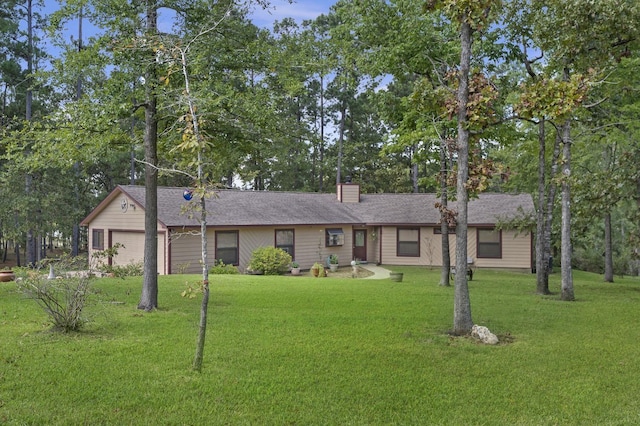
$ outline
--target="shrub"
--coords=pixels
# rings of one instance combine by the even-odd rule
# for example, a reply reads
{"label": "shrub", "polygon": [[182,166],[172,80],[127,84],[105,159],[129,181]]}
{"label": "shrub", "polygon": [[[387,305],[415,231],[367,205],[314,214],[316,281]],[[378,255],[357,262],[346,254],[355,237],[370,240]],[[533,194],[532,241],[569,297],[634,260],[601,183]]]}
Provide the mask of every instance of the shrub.
{"label": "shrub", "polygon": [[226,264],[221,260],[217,260],[213,266],[209,269],[209,273],[212,274],[238,274],[239,272],[236,266]]}
{"label": "shrub", "polygon": [[134,276],[143,276],[143,262],[138,262],[136,263],[131,263],[123,265],[106,265],[101,268],[102,272],[106,273],[118,278],[122,278]]}
{"label": "shrub", "polygon": [[248,268],[253,271],[260,271],[266,275],[274,275],[283,274],[288,271],[292,258],[287,252],[279,248],[263,246],[253,251],[251,259],[249,263]]}
{"label": "shrub", "polygon": [[112,247],[102,250],[97,250],[92,253],[92,263],[93,264],[89,265],[90,270],[95,269],[105,272],[105,268],[109,267],[109,261],[113,259],[118,253],[119,248],[124,248],[125,246],[120,243],[115,243]]}
{"label": "shrub", "polygon": [[90,283],[90,278],[86,276],[81,276],[53,279],[48,279],[36,272],[32,272],[19,281],[18,288],[29,298],[34,300],[45,312],[51,320],[55,329],[63,332],[78,331],[89,320],[82,314],[92,293]]}
{"label": "shrub", "polygon": [[[579,247],[575,248],[572,260],[572,268],[599,274],[604,274],[605,262],[603,251],[596,247],[592,248],[586,248]],[[613,258],[613,268],[615,274],[622,276],[628,273],[633,274],[632,261],[630,253],[614,251]]]}
{"label": "shrub", "polygon": [[[27,297],[35,301],[50,318],[54,329],[63,332],[78,331],[90,320],[85,314],[85,308],[95,293],[91,287],[92,275],[90,271],[85,271],[87,265],[86,258],[74,257],[66,254],[57,259],[47,259],[38,265],[43,269],[33,270],[21,270],[17,288]],[[53,272],[55,278],[49,276],[45,271]],[[53,271],[48,269],[52,267]]]}
{"label": "shrub", "polygon": [[38,263],[38,267],[46,272],[51,264],[54,266],[56,273],[72,271],[83,271],[88,269],[88,259],[86,253],[78,256],[73,256],[69,253],[63,253],[57,258],[45,258]]}

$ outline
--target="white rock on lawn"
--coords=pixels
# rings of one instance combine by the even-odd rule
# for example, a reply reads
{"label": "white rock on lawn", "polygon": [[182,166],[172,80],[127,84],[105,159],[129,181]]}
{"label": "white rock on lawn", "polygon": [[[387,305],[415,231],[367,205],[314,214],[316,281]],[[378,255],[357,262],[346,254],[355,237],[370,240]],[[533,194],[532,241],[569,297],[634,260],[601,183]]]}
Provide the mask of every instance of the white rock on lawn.
{"label": "white rock on lawn", "polygon": [[482,326],[474,325],[471,331],[471,336],[479,340],[484,344],[495,345],[499,343],[499,340],[496,335],[491,332],[487,327]]}

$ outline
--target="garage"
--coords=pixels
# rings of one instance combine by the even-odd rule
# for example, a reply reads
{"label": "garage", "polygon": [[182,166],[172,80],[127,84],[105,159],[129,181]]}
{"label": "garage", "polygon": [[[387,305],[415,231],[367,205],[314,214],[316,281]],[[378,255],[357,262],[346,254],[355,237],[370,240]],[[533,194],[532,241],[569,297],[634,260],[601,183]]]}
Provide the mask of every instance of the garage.
{"label": "garage", "polygon": [[[133,263],[142,263],[144,254],[144,232],[128,231],[111,231],[109,240],[111,248],[117,243],[123,245],[118,250],[118,254],[112,258],[112,265],[117,266],[122,266]],[[158,233],[158,272],[161,274],[166,274],[165,265],[165,233]]]}

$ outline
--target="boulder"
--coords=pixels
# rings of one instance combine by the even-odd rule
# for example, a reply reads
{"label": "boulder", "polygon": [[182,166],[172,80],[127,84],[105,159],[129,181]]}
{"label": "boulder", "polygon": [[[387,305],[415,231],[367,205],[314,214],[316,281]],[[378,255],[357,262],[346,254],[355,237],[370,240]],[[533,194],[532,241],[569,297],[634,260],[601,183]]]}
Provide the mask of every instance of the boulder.
{"label": "boulder", "polygon": [[487,327],[482,326],[474,325],[471,331],[471,336],[479,340],[484,344],[495,345],[499,343],[499,340],[496,335],[491,332]]}

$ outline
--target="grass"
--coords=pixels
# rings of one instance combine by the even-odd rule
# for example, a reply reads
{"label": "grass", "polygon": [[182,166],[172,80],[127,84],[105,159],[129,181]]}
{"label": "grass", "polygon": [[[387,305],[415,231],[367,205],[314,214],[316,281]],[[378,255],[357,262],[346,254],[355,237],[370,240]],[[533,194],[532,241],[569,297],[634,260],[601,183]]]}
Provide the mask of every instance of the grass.
{"label": "grass", "polygon": [[[393,269],[404,272],[404,281],[227,275],[212,277],[212,289],[203,373],[191,371],[196,339],[200,300],[179,297],[188,278],[195,283],[197,276],[160,277],[160,310],[147,314],[136,309],[142,279],[102,279],[96,282],[101,302],[89,308],[95,320],[80,334],[51,333],[46,316],[30,301],[18,294],[14,283],[0,284],[0,424],[98,424],[343,425],[411,424],[476,425],[636,424],[640,422],[640,353],[638,349],[640,314],[640,279],[619,277],[614,285],[603,283],[600,276],[575,271],[576,303],[560,302],[557,296],[536,296],[534,275],[480,270],[470,285],[474,323],[488,326],[504,343],[487,347],[466,338],[453,338],[446,333],[452,326],[453,288],[438,287],[439,271],[408,267]],[[558,274],[552,277],[552,290],[559,291]]]}

